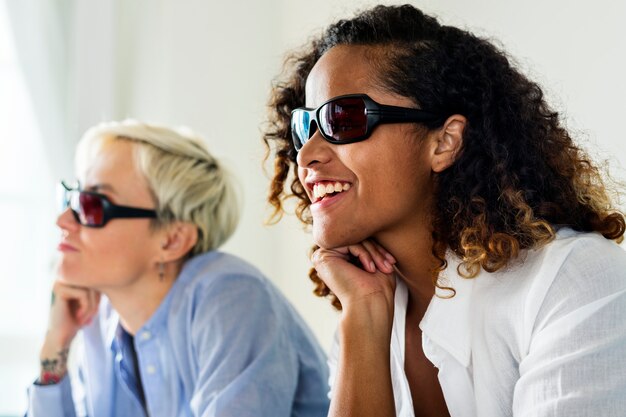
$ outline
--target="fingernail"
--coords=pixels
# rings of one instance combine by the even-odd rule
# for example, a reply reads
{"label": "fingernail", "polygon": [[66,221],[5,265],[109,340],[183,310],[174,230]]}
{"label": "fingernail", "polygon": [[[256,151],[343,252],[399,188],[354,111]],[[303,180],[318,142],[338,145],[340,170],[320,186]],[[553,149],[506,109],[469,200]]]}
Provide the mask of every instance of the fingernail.
{"label": "fingernail", "polygon": [[370,270],[371,272],[375,272],[376,270],[375,263],[372,261],[369,262]]}
{"label": "fingernail", "polygon": [[391,254],[387,253],[386,252],[385,257],[391,264],[395,264],[396,262],[396,260]]}
{"label": "fingernail", "polygon": [[392,265],[386,260],[383,263],[384,265],[390,272],[393,271]]}

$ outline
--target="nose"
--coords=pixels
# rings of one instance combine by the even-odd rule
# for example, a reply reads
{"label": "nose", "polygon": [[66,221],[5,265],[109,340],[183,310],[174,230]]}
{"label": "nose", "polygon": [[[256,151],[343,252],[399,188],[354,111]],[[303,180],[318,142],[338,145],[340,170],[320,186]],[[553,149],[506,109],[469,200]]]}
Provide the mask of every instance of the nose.
{"label": "nose", "polygon": [[300,168],[306,168],[318,163],[325,163],[329,161],[332,155],[332,145],[327,142],[321,135],[319,129],[315,129],[313,134],[300,150],[297,155],[297,163]]}
{"label": "nose", "polygon": [[80,225],[75,218],[73,213],[69,207],[57,216],[56,224],[60,229],[69,232],[73,232],[79,229]]}

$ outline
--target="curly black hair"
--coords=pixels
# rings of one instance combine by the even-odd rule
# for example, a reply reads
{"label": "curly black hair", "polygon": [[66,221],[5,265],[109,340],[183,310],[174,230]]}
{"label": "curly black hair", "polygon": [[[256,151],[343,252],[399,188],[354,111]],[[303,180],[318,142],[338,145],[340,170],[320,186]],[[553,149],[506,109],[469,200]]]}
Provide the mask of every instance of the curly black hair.
{"label": "curly black hair", "polygon": [[[462,148],[454,164],[436,176],[437,188],[432,216],[433,256],[440,262],[432,272],[435,286],[440,272],[446,268],[445,253],[450,249],[462,259],[459,271],[463,276],[474,277],[483,269],[491,273],[504,267],[524,249],[541,247],[553,239],[557,228],[567,226],[580,231],[598,231],[606,238],[621,242],[625,229],[624,215],[615,207],[601,171],[574,141],[559,119],[559,115],[548,106],[541,88],[512,66],[506,54],[488,41],[458,28],[444,25],[410,5],[397,6],[377,6],[350,19],[336,22],[300,52],[292,54],[286,61],[282,80],[275,83],[270,101],[270,118],[264,141],[269,154],[274,156],[274,175],[268,200],[273,205],[275,218],[281,218],[285,198],[296,196],[298,200],[296,215],[306,224],[312,224],[309,208],[310,202],[297,176],[296,152],[291,141],[290,112],[305,103],[305,81],[314,65],[327,50],[338,45],[363,45],[381,49],[374,77],[390,91],[412,99],[419,106],[441,114],[461,114],[467,119]],[[310,276],[316,285],[315,293],[320,296],[333,295],[313,270]],[[339,301],[333,296],[333,304],[340,309]]]}

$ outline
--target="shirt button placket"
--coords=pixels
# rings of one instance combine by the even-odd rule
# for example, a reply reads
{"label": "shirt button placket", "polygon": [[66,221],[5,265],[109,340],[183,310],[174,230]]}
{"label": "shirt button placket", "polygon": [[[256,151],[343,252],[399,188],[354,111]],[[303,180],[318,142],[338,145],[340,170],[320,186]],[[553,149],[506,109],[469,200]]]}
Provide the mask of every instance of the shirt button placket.
{"label": "shirt button placket", "polygon": [[140,345],[141,353],[141,362],[143,366],[143,373],[145,376],[142,381],[146,399],[150,404],[151,415],[156,416],[160,416],[166,413],[163,402],[163,381],[161,381],[161,370],[159,369],[160,363],[159,345],[153,333],[149,330],[144,330],[139,334],[141,341]]}

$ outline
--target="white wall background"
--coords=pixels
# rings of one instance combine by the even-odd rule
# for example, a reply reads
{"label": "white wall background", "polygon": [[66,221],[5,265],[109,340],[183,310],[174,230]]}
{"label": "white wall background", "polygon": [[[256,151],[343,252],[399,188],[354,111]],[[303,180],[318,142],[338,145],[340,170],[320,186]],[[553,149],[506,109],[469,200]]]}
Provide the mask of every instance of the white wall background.
{"label": "white wall background", "polygon": [[[165,0],[102,1],[2,0],[9,9],[25,72],[40,74],[31,78],[34,104],[41,111],[44,101],[51,112],[41,124],[51,180],[72,175],[70,163],[74,144],[85,129],[99,121],[131,117],[160,123],[189,126],[206,137],[212,152],[226,160],[239,179],[244,197],[244,213],[239,229],[224,249],[239,255],[259,266],[283,291],[309,323],[325,349],[330,345],[337,317],[326,301],[313,297],[307,275],[310,238],[293,218],[286,218],[277,226],[263,226],[270,211],[265,201],[269,180],[260,167],[264,153],[260,135],[271,80],[279,71],[285,51],[298,46],[329,23],[375,3],[351,0],[265,0],[261,1]],[[626,181],[626,149],[623,130],[626,90],[626,50],[622,44],[626,36],[626,1],[598,0],[592,4],[558,0],[530,0],[523,2],[508,0],[426,0],[410,2],[448,24],[460,25],[499,42],[531,77],[542,83],[555,107],[562,111],[580,139],[591,146],[592,154],[609,159],[614,176]],[[8,331],[0,335],[0,412],[17,413],[24,405],[24,387],[36,376],[39,333],[20,338]],[[8,292],[0,301],[16,300],[10,280],[50,285],[53,276],[0,276],[0,292]],[[46,318],[40,317],[46,291],[33,298],[23,291],[19,296],[20,304],[34,303],[35,316],[25,318],[33,329],[42,329]],[[25,236],[12,237],[26,258],[32,255]],[[52,250],[36,255],[47,260],[53,257]],[[40,31],[39,43],[32,41],[32,31]],[[54,42],[54,56],[45,47],[46,42]],[[52,223],[43,233],[56,236]],[[5,311],[1,320],[8,321],[12,311]],[[41,97],[57,97],[54,105]],[[0,140],[21,140],[13,137]]]}

